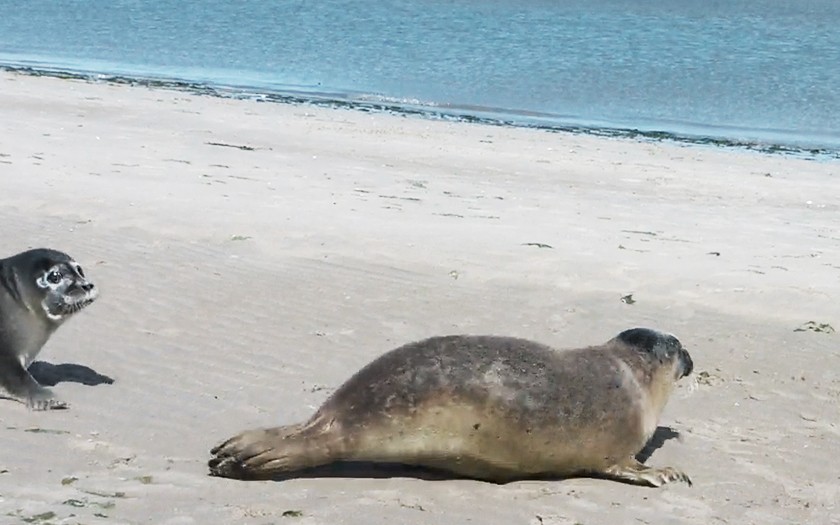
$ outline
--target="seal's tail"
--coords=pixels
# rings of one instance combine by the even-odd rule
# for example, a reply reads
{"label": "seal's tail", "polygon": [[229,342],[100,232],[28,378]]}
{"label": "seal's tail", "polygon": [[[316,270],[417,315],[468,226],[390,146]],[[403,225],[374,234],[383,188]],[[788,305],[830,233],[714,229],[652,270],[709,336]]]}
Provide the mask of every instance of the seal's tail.
{"label": "seal's tail", "polygon": [[301,470],[326,464],[335,460],[333,443],[327,432],[314,432],[310,425],[297,424],[288,426],[247,431],[229,439],[211,450],[212,457],[208,463],[211,475],[239,479],[268,479]]}

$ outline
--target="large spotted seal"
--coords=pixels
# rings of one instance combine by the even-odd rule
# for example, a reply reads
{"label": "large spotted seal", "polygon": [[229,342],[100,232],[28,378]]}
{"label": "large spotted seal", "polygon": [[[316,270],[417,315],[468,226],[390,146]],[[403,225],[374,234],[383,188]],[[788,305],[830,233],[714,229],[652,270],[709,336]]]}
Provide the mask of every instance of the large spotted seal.
{"label": "large spotted seal", "polygon": [[93,302],[98,297],[98,289],[85,276],[81,267],[66,253],[50,249],[41,248],[26,251],[5,259],[0,259],[0,386],[8,396],[25,403],[32,409],[38,410],[66,408],[67,404],[57,399],[49,389],[40,385],[28,371],[29,366],[48,339],[65,320]]}
{"label": "large spotted seal", "polygon": [[534,477],[596,476],[656,487],[677,479],[691,484],[689,477],[679,469],[647,467],[634,458],[651,437],[675,382],[693,371],[692,359],[675,336],[648,329],[636,328],[624,331],[603,345],[559,351],[529,340],[491,336],[457,336],[435,337],[396,348],[376,359],[351,377],[303,424],[243,432],[212,449],[209,464],[211,475],[245,479],[266,479],[337,461],[387,462],[442,469],[463,476],[497,482]]}

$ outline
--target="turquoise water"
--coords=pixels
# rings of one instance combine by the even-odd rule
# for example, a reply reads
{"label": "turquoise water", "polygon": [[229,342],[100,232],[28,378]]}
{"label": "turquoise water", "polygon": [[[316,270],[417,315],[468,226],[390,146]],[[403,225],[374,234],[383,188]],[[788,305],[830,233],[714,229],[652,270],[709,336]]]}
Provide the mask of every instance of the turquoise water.
{"label": "turquoise water", "polygon": [[652,135],[703,141],[742,142],[772,149],[799,148],[840,152],[840,2],[833,0],[659,0],[375,0],[200,1],[174,0],[33,0],[26,2],[0,0],[0,64],[53,74],[57,71],[177,80],[194,87],[202,85],[235,87],[231,92],[285,101],[288,94],[301,99],[502,121],[507,123],[614,133],[642,131]]}

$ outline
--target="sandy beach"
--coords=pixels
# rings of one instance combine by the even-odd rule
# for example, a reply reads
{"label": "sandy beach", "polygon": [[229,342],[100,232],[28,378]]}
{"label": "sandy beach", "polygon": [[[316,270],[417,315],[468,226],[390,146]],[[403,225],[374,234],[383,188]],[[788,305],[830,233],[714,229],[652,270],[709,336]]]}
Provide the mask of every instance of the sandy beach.
{"label": "sandy beach", "polygon": [[[31,247],[55,247],[73,255],[102,290],[101,299],[57,331],[38,358],[51,365],[76,364],[115,381],[92,385],[64,379],[53,388],[71,410],[33,413],[13,401],[0,401],[0,523],[105,524],[587,524],[725,524],[840,523],[840,419],[840,332],[840,255],[840,164],[741,151],[426,120],[378,113],[220,99],[179,92],[0,73],[0,235],[3,258]],[[278,482],[239,482],[207,476],[209,448],[240,430],[302,421],[353,372],[391,347],[435,334],[516,334],[561,348],[601,343],[631,326],[648,326],[677,334],[694,359],[696,373],[680,382],[659,424],[680,434],[652,453],[648,465],[682,467],[696,484],[647,489],[602,480],[528,481],[497,485],[473,481],[339,476]]]}

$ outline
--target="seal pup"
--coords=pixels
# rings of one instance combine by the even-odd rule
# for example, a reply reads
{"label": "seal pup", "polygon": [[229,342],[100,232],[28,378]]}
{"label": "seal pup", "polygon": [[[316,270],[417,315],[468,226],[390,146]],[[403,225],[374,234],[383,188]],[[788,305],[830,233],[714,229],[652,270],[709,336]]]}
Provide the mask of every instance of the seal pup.
{"label": "seal pup", "polygon": [[54,331],[71,316],[92,303],[99,295],[98,289],[86,277],[81,267],[66,253],[50,249],[40,248],[23,252],[0,261],[0,386],[14,399],[26,403],[29,408],[36,410],[67,408],[67,403],[57,399],[50,389],[40,385],[28,371],[30,365]]}
{"label": "seal pup", "polygon": [[623,332],[602,345],[560,351],[525,339],[493,336],[437,336],[391,350],[361,369],[336,390],[306,423],[247,431],[211,449],[210,475],[243,479],[266,479],[338,461],[398,463],[448,471],[461,476],[495,482],[532,478],[583,476],[603,477],[639,485],[658,486],[677,480],[692,484],[688,476],[677,468],[651,468],[634,459],[656,431],[658,420],[676,381],[692,373],[693,361],[676,337],[650,329],[634,328]]}

